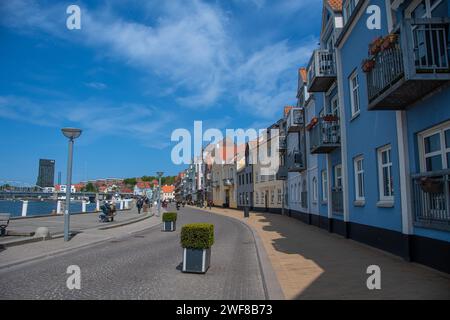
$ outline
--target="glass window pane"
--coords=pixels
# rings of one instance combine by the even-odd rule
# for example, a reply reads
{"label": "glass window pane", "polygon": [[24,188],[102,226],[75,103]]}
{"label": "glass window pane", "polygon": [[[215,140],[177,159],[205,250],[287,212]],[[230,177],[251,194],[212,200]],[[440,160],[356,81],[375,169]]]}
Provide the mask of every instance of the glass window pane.
{"label": "glass window pane", "polygon": [[390,190],[389,184],[388,173],[388,169],[389,168],[385,167],[383,169],[383,184],[384,196],[389,196],[389,188]]}
{"label": "glass window pane", "polygon": [[382,164],[386,164],[387,162],[387,153],[388,152],[384,151],[382,153]]}
{"label": "glass window pane", "polygon": [[433,171],[442,170],[442,159],[440,155],[435,156],[426,158],[426,170],[429,171]]}
{"label": "glass window pane", "polygon": [[449,129],[444,132],[446,144],[446,148],[450,148],[450,129]]}
{"label": "glass window pane", "polygon": [[450,167],[450,153],[448,153],[446,154],[447,160],[447,169],[449,169]]}
{"label": "glass window pane", "polygon": [[425,138],[424,140],[425,144],[425,153],[428,153],[438,151],[441,149],[440,140],[440,135],[441,134],[437,133],[433,135]]}

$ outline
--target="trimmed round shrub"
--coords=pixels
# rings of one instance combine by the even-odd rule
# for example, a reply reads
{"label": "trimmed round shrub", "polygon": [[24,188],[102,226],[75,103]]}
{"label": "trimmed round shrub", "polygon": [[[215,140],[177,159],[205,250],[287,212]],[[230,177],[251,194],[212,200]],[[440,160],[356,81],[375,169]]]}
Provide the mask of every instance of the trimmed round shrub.
{"label": "trimmed round shrub", "polygon": [[177,213],[175,212],[164,212],[162,216],[162,220],[165,222],[175,222],[177,219]]}
{"label": "trimmed round shrub", "polygon": [[214,225],[206,223],[191,223],[183,226],[181,232],[181,244],[183,248],[198,249],[208,249],[213,245],[214,241]]}

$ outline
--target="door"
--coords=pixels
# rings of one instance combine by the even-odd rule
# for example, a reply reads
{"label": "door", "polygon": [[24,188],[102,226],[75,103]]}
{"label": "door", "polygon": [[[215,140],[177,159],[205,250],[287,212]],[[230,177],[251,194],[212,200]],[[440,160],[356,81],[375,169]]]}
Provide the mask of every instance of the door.
{"label": "door", "polygon": [[269,198],[269,193],[266,189],[265,194],[265,210],[266,212],[270,211],[268,210],[269,208],[268,204]]}
{"label": "door", "polygon": [[230,192],[229,190],[225,190],[225,202],[224,207],[228,208],[230,204]]}

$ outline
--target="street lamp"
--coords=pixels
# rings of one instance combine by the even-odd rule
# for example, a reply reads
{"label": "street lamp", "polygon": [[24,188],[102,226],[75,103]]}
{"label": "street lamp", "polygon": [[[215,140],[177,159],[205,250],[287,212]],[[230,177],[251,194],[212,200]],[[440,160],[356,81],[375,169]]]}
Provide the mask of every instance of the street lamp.
{"label": "street lamp", "polygon": [[161,202],[161,177],[163,176],[163,172],[157,172],[157,175],[159,179],[158,190],[159,188],[158,193],[158,210],[157,214],[158,218],[160,216]]}
{"label": "street lamp", "polygon": [[70,203],[72,176],[72,170],[73,148],[74,140],[80,136],[82,132],[82,129],[70,128],[63,128],[61,130],[64,136],[69,139],[68,148],[68,158],[67,169],[66,192],[66,201],[64,217],[64,241],[69,241],[69,234],[70,212]]}

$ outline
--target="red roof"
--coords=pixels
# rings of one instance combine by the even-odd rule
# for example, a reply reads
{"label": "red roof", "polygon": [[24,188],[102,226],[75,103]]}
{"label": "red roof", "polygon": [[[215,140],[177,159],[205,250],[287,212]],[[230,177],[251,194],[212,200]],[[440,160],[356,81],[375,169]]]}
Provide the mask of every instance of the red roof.
{"label": "red roof", "polygon": [[175,188],[173,185],[164,185],[163,187],[162,185],[162,189],[161,187],[163,193],[170,193],[174,192]]}
{"label": "red roof", "polygon": [[150,182],[138,182],[137,185],[138,188],[141,189],[147,189],[151,188],[151,186]]}

